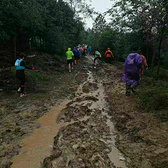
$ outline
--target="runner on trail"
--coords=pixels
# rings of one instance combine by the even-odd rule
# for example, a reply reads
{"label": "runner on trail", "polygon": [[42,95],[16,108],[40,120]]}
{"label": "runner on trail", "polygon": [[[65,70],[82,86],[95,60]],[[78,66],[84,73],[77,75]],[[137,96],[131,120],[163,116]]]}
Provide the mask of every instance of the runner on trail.
{"label": "runner on trail", "polygon": [[111,48],[107,48],[107,49],[104,55],[105,55],[106,60],[109,64],[110,63],[112,62],[112,58],[114,58],[114,56],[111,50],[109,49]]}
{"label": "runner on trail", "polygon": [[17,59],[15,63],[16,75],[17,79],[20,80],[20,85],[18,90],[16,90],[20,93],[20,97],[22,97],[26,96],[24,93],[25,85],[25,81],[26,83],[25,78],[25,73],[24,71],[26,67],[24,60],[24,54],[22,54],[21,53],[20,58]]}
{"label": "runner on trail", "polygon": [[136,88],[140,83],[140,71],[142,67],[142,60],[141,56],[137,53],[132,53],[128,55],[125,61],[124,70],[124,74],[123,78],[122,78],[125,83],[126,81],[126,96],[130,96],[132,90],[133,94],[136,90]]}
{"label": "runner on trail", "polygon": [[71,72],[73,68],[73,57],[74,55],[72,51],[71,52],[71,48],[68,48],[68,51],[66,53],[67,63],[69,72]]}
{"label": "runner on trail", "polygon": [[95,52],[94,64],[95,64],[97,59],[100,59],[98,60],[102,61],[101,58],[101,54],[97,49]]}
{"label": "runner on trail", "polygon": [[143,76],[144,72],[144,70],[148,68],[147,60],[146,59],[144,55],[143,56],[141,51],[138,51],[138,54],[140,54],[142,59],[142,63],[141,76]]}
{"label": "runner on trail", "polygon": [[78,49],[77,48],[76,46],[73,51],[75,59],[74,64],[75,62],[75,66],[76,65],[80,58],[80,53]]}
{"label": "runner on trail", "polygon": [[82,53],[81,47],[77,47],[77,48],[79,52],[79,57],[78,62],[80,62],[80,60]]}
{"label": "runner on trail", "polygon": [[86,52],[88,48],[88,47],[85,43],[85,54]]}
{"label": "runner on trail", "polygon": [[91,55],[92,51],[92,47],[90,45],[88,48],[88,54]]}
{"label": "runner on trail", "polygon": [[85,45],[83,43],[82,48],[82,55],[85,56]]}

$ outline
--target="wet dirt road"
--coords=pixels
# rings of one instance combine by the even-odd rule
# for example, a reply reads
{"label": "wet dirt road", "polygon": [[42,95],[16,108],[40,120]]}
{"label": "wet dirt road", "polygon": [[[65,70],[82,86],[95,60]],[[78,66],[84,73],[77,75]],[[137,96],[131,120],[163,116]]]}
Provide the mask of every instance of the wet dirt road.
{"label": "wet dirt road", "polygon": [[[19,155],[14,157],[13,160],[12,168],[35,168],[44,167],[48,168],[51,167],[55,168],[74,167],[87,167],[118,168],[127,168],[124,156],[120,153],[115,144],[116,133],[114,127],[114,125],[110,119],[110,116],[108,115],[109,107],[104,97],[106,97],[102,80],[94,73],[88,69],[88,78],[84,83],[80,85],[77,91],[74,99],[70,101],[66,101],[62,103],[58,106],[53,108],[50,112],[39,119],[41,127],[38,129],[31,135],[22,141],[22,147],[21,151]],[[88,56],[88,60],[87,64],[91,66],[92,62],[92,58]]]}
{"label": "wet dirt road", "polygon": [[123,73],[123,64],[115,61],[113,65],[108,64],[104,64],[100,67],[96,69],[92,67],[93,57],[87,57],[87,61],[82,65],[85,73],[87,72],[87,79],[78,88],[75,94],[75,98],[70,100],[52,109],[51,112],[42,117],[41,119],[43,126],[37,130],[29,137],[22,141],[22,149],[19,155],[14,158],[13,167],[32,168],[94,168],[168,168],[168,125],[159,121],[151,114],[143,112],[139,109],[138,96],[133,94],[129,97],[125,97],[125,85],[121,80]]}

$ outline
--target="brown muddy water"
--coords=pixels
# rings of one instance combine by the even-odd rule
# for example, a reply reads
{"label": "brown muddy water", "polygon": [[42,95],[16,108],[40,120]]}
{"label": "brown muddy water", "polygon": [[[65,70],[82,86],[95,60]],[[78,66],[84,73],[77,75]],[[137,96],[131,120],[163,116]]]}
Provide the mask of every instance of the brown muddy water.
{"label": "brown muddy water", "polygon": [[12,168],[36,168],[40,167],[40,165],[46,157],[50,156],[52,149],[52,147],[54,140],[55,135],[57,134],[59,130],[63,125],[56,122],[56,119],[62,109],[64,109],[69,101],[64,101],[64,102],[57,106],[52,108],[51,111],[39,119],[38,122],[40,123],[41,127],[28,137],[22,140],[21,145],[22,147],[20,152],[19,155],[15,156],[12,161],[13,163],[11,167]]}

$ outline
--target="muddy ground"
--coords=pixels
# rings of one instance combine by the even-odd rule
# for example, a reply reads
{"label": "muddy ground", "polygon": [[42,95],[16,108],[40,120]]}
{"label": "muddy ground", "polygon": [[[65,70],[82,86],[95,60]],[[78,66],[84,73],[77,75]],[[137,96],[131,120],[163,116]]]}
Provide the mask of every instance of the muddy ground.
{"label": "muddy ground", "polygon": [[[65,99],[69,99],[73,98],[78,87],[87,77],[86,71],[87,73],[86,67],[80,66],[82,65],[77,65],[73,73],[70,74],[67,69],[65,61],[58,61],[53,65],[46,65],[48,66],[41,65],[36,65],[37,71],[32,71],[26,70],[27,83],[26,92],[27,97],[20,98],[18,93],[16,91],[19,83],[16,79],[15,74],[12,70],[6,70],[1,73],[1,87],[4,90],[0,92],[0,167],[5,168],[9,167],[12,163],[11,158],[19,153],[21,147],[19,142],[30,134],[36,129],[40,127],[40,126],[37,120],[39,118],[49,111],[52,107],[57,105]],[[40,58],[36,58],[40,61],[39,64],[45,60],[40,60],[42,57],[40,54]]]}
{"label": "muddy ground", "polygon": [[[54,120],[58,124],[62,125],[54,139],[51,155],[45,158],[40,167],[43,168],[63,168],[67,167],[72,168],[155,168],[168,168],[168,125],[159,121],[151,115],[140,110],[138,104],[137,95],[125,96],[125,86],[121,79],[123,73],[122,69],[123,65],[116,62],[111,65],[105,63],[100,67],[94,68],[92,65],[92,57],[87,57],[82,63],[76,72],[71,74],[66,73],[58,74],[59,82],[54,82],[53,86],[49,93],[50,99],[34,99],[27,98],[23,102],[12,103],[7,114],[2,121],[3,128],[1,132],[2,141],[1,146],[2,150],[1,159],[1,167],[10,167],[12,157],[21,151],[19,144],[20,140],[24,138],[40,125],[37,122],[37,118],[48,112],[51,106],[57,106],[57,103],[62,101],[66,97],[69,101]],[[52,91],[53,88],[57,88],[57,92]],[[10,101],[4,100],[3,105]],[[58,95],[50,97],[51,94]],[[137,94],[141,91],[138,89]],[[4,109],[8,108],[5,105]],[[44,93],[43,96],[48,94]],[[53,102],[52,104],[48,103]]]}
{"label": "muddy ground", "polygon": [[46,168],[68,167],[75,168],[77,167],[82,168],[97,168],[95,167],[108,168],[124,167],[133,168],[168,168],[168,134],[167,132],[168,128],[167,124],[159,122],[151,115],[139,110],[138,106],[137,95],[132,95],[129,97],[125,97],[125,85],[121,80],[123,73],[121,64],[116,63],[112,65],[105,64],[98,70],[91,71],[92,77],[82,86],[81,93],[63,110],[59,119],[60,122],[72,122],[67,126],[62,128],[55,138],[53,150],[51,156],[45,159],[41,167]]}

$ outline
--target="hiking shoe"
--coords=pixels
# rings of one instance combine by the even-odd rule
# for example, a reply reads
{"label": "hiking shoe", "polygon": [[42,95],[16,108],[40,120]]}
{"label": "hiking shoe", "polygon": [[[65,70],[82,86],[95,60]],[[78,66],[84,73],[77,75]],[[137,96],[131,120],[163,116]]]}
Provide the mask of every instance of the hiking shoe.
{"label": "hiking shoe", "polygon": [[131,93],[128,91],[126,91],[126,96],[130,96]]}
{"label": "hiking shoe", "polygon": [[132,88],[132,93],[136,93],[136,89],[134,88]]}
{"label": "hiking shoe", "polygon": [[132,93],[136,93],[136,91],[137,85],[134,85],[131,87]]}
{"label": "hiking shoe", "polygon": [[17,92],[21,92],[21,87],[19,87],[19,90],[18,88]]}
{"label": "hiking shoe", "polygon": [[21,92],[20,97],[25,97],[26,95],[27,94],[22,94]]}

